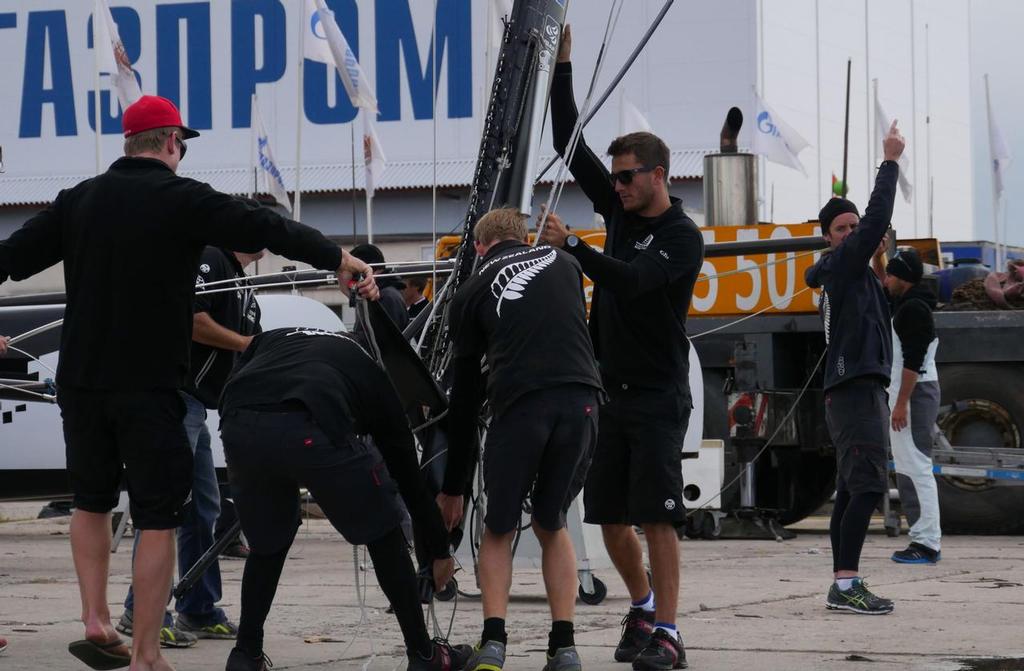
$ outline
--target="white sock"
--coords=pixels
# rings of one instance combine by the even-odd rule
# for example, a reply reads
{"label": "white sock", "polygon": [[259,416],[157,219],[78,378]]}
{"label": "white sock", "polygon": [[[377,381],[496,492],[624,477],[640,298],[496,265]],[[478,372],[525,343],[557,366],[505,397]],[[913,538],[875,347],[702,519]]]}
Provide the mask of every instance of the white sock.
{"label": "white sock", "polygon": [[657,622],[655,626],[655,631],[660,630],[664,632],[670,636],[674,641],[679,639],[678,627],[674,624]]}
{"label": "white sock", "polygon": [[640,608],[646,612],[655,612],[655,599],[653,591],[652,589],[643,600],[631,602],[632,607],[636,608]]}
{"label": "white sock", "polygon": [[835,580],[836,584],[840,591],[848,591],[852,586],[855,581],[859,580],[859,577],[837,579]]}

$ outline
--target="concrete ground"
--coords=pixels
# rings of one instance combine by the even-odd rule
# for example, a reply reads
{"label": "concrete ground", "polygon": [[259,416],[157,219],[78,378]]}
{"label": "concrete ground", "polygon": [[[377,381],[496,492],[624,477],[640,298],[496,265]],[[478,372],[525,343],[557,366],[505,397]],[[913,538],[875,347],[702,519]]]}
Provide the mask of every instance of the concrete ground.
{"label": "concrete ground", "polygon": [[[944,540],[943,559],[938,566],[901,566],[887,558],[907,541],[873,533],[866,546],[862,568],[877,592],[896,601],[896,611],[890,616],[872,617],[826,612],[823,603],[830,576],[830,549],[821,518],[804,523],[797,539],[788,541],[683,541],[681,623],[691,669],[702,671],[753,669],[760,671],[811,669],[893,670],[1024,669],[1024,537],[949,537]],[[398,626],[384,610],[387,605],[360,552],[359,576],[368,578],[367,625],[360,627],[352,549],[323,522],[315,520],[303,527],[290,556],[267,627],[267,649],[276,669],[404,669]],[[10,648],[0,656],[0,671],[85,669],[65,651],[67,643],[81,636],[78,599],[68,540],[68,518],[0,522],[0,635],[10,639]],[[510,646],[509,669],[542,669],[548,617],[539,570],[525,569],[516,571],[509,622]],[[628,669],[609,660],[628,601],[622,586],[609,568],[597,572],[609,586],[608,598],[597,606],[578,605],[577,642],[587,670]],[[178,670],[223,670],[231,642],[203,641],[193,648],[167,652]],[[452,640],[469,643],[479,635],[480,601],[462,597],[455,612]],[[117,618],[129,581],[130,540],[112,557],[111,610]],[[222,561],[225,609],[237,617],[242,561]],[[0,505],[0,520],[35,515],[38,505]],[[438,605],[437,618],[445,629],[452,614],[452,603]],[[457,574],[466,591],[476,592],[470,571]],[[363,667],[372,651],[377,657]]]}

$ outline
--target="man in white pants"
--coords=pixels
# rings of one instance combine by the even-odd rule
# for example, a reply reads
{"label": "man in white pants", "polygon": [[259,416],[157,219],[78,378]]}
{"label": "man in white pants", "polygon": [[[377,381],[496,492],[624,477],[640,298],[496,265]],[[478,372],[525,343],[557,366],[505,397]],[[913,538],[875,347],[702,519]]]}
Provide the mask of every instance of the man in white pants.
{"label": "man in white pants", "polygon": [[941,557],[941,533],[937,488],[931,455],[935,436],[940,394],[935,355],[938,345],[932,312],[937,302],[934,294],[920,283],[924,266],[915,250],[900,250],[886,265],[884,284],[893,301],[893,369],[889,391],[891,414],[890,438],[902,508],[911,526],[909,533],[911,541],[906,549],[895,552],[891,557],[893,561],[909,564],[935,564]]}

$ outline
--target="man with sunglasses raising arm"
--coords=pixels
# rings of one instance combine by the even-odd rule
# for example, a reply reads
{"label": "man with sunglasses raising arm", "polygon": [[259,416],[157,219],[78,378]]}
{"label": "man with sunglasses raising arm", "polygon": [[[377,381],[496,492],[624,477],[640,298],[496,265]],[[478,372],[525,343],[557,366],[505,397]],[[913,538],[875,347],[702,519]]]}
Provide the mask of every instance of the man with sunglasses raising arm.
{"label": "man with sunglasses raising arm", "polygon": [[[196,271],[204,246],[213,245],[251,254],[266,249],[324,270],[335,270],[343,287],[359,273],[358,292],[373,300],[378,294],[370,268],[309,227],[284,218],[265,208],[254,208],[203,183],[176,175],[185,147],[184,141],[200,134],[184,126],[174,103],[157,96],[143,96],[124,111],[125,156],[114,162],[107,171],[59,193],[53,202],[0,244],[0,281],[25,279],[63,260],[67,298],[62,331],[57,382],[75,510],[71,524],[71,546],[80,589],[85,638],[68,646],[71,653],[93,668],[131,667],[132,671],[167,671],[173,668],[160,654],[159,634],[174,569],[174,529],[179,525],[192,482],[193,458],[183,423],[186,408],[177,390],[184,388],[189,367]],[[128,491],[133,524],[141,533],[133,569],[134,615],[131,653],[111,625],[107,594],[111,539],[110,512],[117,503],[122,483]]]}
{"label": "man with sunglasses raising arm", "polygon": [[[679,554],[676,528],[686,520],[682,496],[681,452],[691,409],[685,324],[695,282],[703,261],[703,241],[699,230],[668,191],[669,151],[664,142],[651,133],[632,133],[613,140],[607,152],[613,157],[611,174],[581,138],[569,166],[574,177],[606,224],[607,236],[603,255],[569,232],[557,217],[549,214],[541,236],[544,242],[572,253],[595,284],[589,324],[604,385],[610,397],[599,418],[598,442],[584,489],[585,521],[601,525],[606,547],[631,596],[632,606],[625,618],[623,635],[614,655],[617,661],[632,662],[634,669],[686,668],[685,651],[676,624],[679,583]],[[569,29],[566,25],[551,93],[552,126],[555,149],[564,156],[578,115],[573,96]],[[644,528],[654,585],[649,583],[634,525]]]}

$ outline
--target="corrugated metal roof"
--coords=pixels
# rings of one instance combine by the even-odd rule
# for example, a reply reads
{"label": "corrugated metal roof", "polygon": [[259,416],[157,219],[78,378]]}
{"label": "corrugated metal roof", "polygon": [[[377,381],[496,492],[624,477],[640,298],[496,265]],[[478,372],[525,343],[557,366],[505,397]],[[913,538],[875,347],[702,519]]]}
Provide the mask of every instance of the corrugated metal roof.
{"label": "corrugated metal roof", "polygon": [[[436,165],[429,161],[393,161],[388,163],[377,186],[377,190],[388,190],[430,188],[436,182],[439,187],[446,188],[466,187],[471,184],[476,158],[439,160]],[[0,206],[45,204],[51,202],[60,190],[71,187],[92,175],[72,175],[0,177]],[[349,191],[353,188],[353,172],[351,163],[302,166],[302,193]],[[238,194],[248,193],[250,176],[246,167],[202,170],[182,170],[182,175],[208,183],[216,189],[227,193]],[[682,150],[671,152],[671,178],[676,179],[696,179],[703,177],[703,157],[712,150]],[[283,165],[280,172],[289,191],[294,190],[295,168]],[[355,189],[360,190],[365,188],[364,166],[360,163],[355,166]],[[554,168],[547,173],[545,182],[549,183],[556,173]],[[542,156],[541,163],[546,164],[552,156]]]}

